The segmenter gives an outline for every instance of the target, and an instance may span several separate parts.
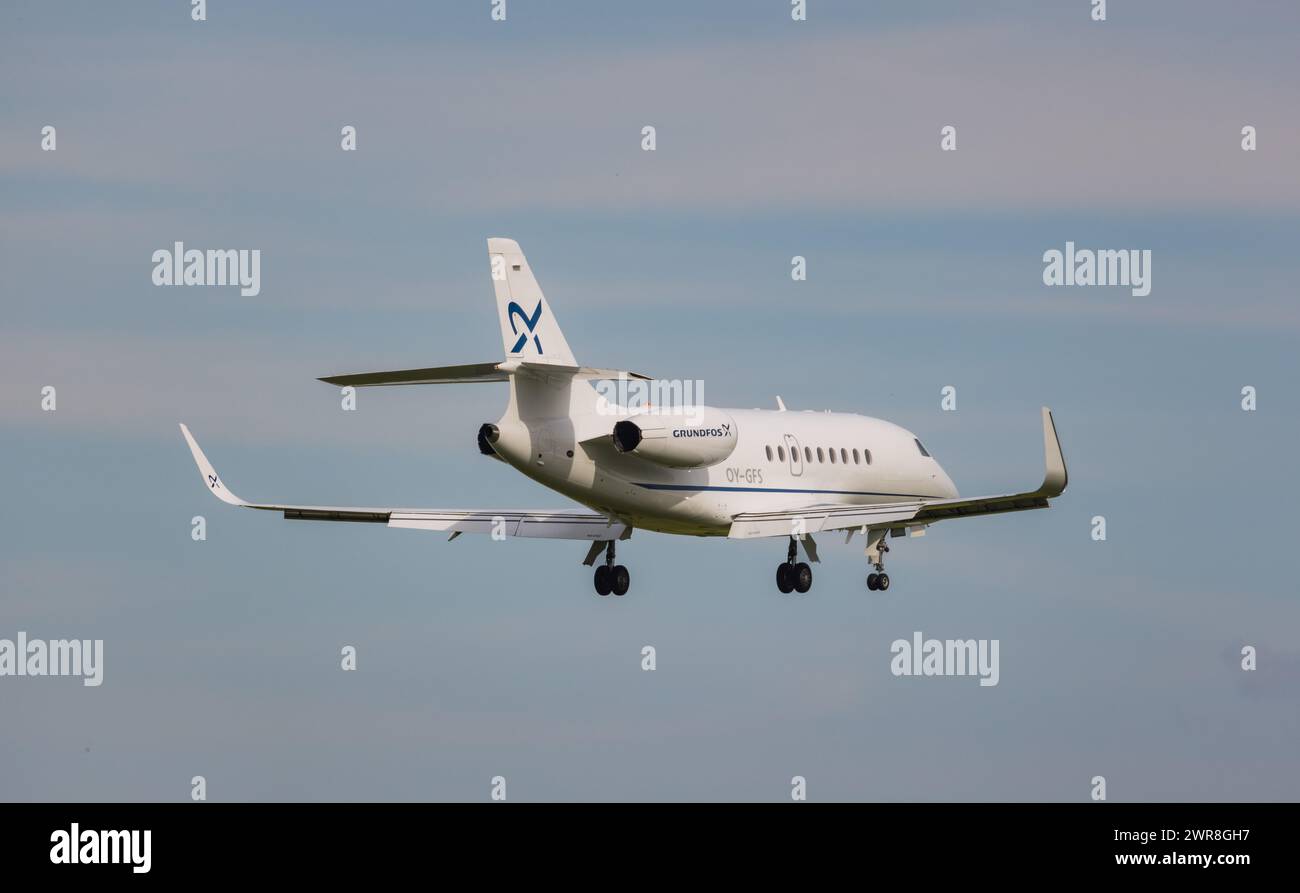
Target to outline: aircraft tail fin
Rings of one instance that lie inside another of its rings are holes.
[[[517,241],[505,238],[488,238],[488,247],[492,278],[506,359],[529,363],[573,367],[578,365]]]

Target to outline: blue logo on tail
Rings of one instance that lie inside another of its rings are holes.
[[[520,353],[531,333],[539,355],[543,355],[543,349],[539,337],[534,333],[542,313],[542,309],[540,299],[531,318],[523,310],[517,302],[511,302],[508,306],[508,317],[513,333],[518,334],[519,338],[511,349],[510,353]],[[520,333],[515,321],[516,314],[527,326],[527,331]]]

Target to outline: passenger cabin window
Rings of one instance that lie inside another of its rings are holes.
[[[914,441],[919,450],[921,454],[926,457],[930,457],[930,455],[919,439],[914,438]]]
[[[767,460],[770,462],[773,461],[773,448],[769,445],[765,447]]]
[[[783,446],[778,445],[777,450],[779,460],[784,463],[786,461],[786,457],[785,450]]]
[[[852,451],[853,461],[855,465],[860,464],[860,455],[858,449],[854,448]]]
[[[824,454],[823,450],[820,446],[816,451],[817,455],[817,460],[820,464],[824,462]]]
[[[830,448],[828,451],[831,464],[836,464],[836,452],[834,448]]]
[[[810,447],[804,446],[805,459],[808,463],[812,463],[812,451]]]
[[[872,456],[870,450],[863,448],[863,454],[864,462],[869,465],[872,463]]]
[[[848,462],[847,450],[845,448],[840,449],[841,464],[847,464]]]

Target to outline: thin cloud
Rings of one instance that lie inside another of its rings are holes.
[[[57,114],[62,136],[57,160],[38,150],[34,139],[11,132],[0,147],[0,174],[73,176],[110,183],[164,186],[186,193],[317,196],[324,192],[371,206],[493,209],[694,208],[711,210],[917,208],[1300,209],[1300,183],[1286,167],[1300,150],[1293,91],[1273,59],[1248,67],[1202,52],[1204,40],[1147,40],[1122,32],[1037,31],[1030,40],[1003,27],[946,26],[912,30],[657,48],[586,52],[492,47],[431,53],[404,44],[349,47],[345,66],[318,45],[268,40],[211,53],[154,45],[85,43],[98,68],[94,84],[58,67],[17,101],[19,118],[46,118],[55,98],[72,89],[98,99]],[[1245,122],[1261,128],[1261,151],[1241,152],[1239,130]],[[357,154],[338,150],[341,124],[359,126]],[[939,151],[939,127],[958,127],[958,152]],[[648,123],[658,128],[658,151],[640,151],[640,129]],[[177,108],[184,127],[158,127],[159,108]]]

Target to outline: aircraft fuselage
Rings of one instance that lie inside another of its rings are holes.
[[[948,498],[958,496],[954,484],[935,459],[924,454],[917,438],[907,430],[883,420],[848,413],[724,409],[737,428],[735,448],[724,460],[706,467],[674,468],[617,449],[611,437],[576,440],[579,431],[613,427],[616,417],[500,420],[500,437],[493,447],[501,458],[530,478],[595,510],[622,518],[633,526],[666,533],[725,536],[736,513],[793,509],[814,503],[839,504],[887,503],[919,498]]]

